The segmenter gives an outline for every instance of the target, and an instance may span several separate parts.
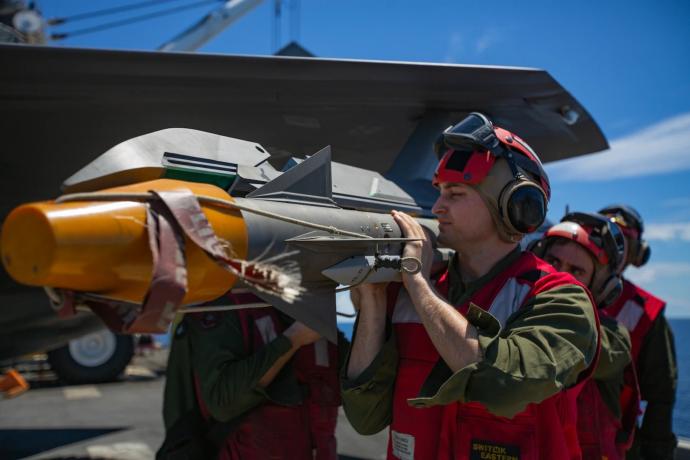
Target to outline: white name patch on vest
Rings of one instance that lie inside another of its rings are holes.
[[[392,431],[391,436],[392,452],[394,457],[403,460],[414,460],[415,437],[411,435]]]

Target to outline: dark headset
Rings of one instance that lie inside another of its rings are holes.
[[[628,241],[630,245],[629,251],[630,257],[629,263],[636,267],[640,267],[644,265],[649,261],[651,254],[651,249],[646,240],[642,239],[642,234],[644,230],[644,226],[643,221],[639,213],[632,207],[622,204],[614,204],[601,209],[598,213],[610,216],[619,216],[624,221],[624,225],[634,228],[638,233],[638,239],[629,238]]]
[[[608,257],[609,276],[603,281],[595,300],[599,308],[605,308],[614,303],[621,294],[623,289],[622,280],[620,276],[625,259],[626,249],[626,240],[620,228],[613,222],[602,215],[579,212],[571,212],[562,217],[561,222],[574,222],[592,229],[589,236],[596,245],[603,248]]]

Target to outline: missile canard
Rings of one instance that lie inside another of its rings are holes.
[[[249,289],[270,304],[333,340],[336,335],[335,290],[339,284],[356,284],[368,279],[380,282],[400,279],[400,270],[414,271],[419,268],[414,260],[399,259],[406,240],[388,210],[397,208],[418,216],[427,214],[405,191],[376,172],[331,162],[330,146],[303,160],[292,159],[279,171],[268,160],[272,157],[260,144],[189,129],[172,128],[140,136],[113,147],[64,182],[63,190],[66,194],[54,201],[24,204],[12,211],[2,225],[2,260],[8,273],[19,283],[46,287],[57,307],[65,314],[85,305],[101,316],[111,328],[121,332],[163,332],[181,307],[214,301],[231,289]],[[420,217],[421,222],[436,234],[436,221]]]

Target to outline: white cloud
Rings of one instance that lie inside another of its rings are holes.
[[[450,38],[447,51],[444,60],[449,63],[457,62],[458,59],[464,48],[462,35],[458,32],[453,32]]]
[[[690,276],[690,263],[682,262],[653,262],[639,268],[630,267],[626,270],[625,277],[629,279],[634,283],[643,285],[655,282],[656,280],[663,279],[667,280],[673,278],[686,278]]]
[[[483,32],[479,37],[475,43],[475,50],[476,54],[481,54],[489,48],[494,45],[500,41],[500,37],[499,33],[497,29],[488,29]]]
[[[607,181],[613,179],[636,177],[690,169],[690,113],[684,113],[660,122],[629,135],[612,141],[610,149],[603,152],[551,163],[545,167],[553,181]]]
[[[643,237],[648,240],[657,240],[666,241],[679,240],[687,242],[690,242],[690,222],[684,222],[680,223],[666,223],[662,224],[658,223],[652,223],[645,226]]]
[[[683,208],[690,207],[690,197],[678,197],[674,198],[667,199],[661,202],[661,206],[667,208]]]

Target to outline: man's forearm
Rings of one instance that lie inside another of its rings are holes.
[[[268,386],[275,378],[280,371],[285,365],[292,357],[299,348],[299,346],[293,345],[287,352],[278,358],[267,372],[262,376],[258,382],[259,386],[264,388]]]
[[[406,287],[425,328],[435,347],[449,368],[454,372],[481,360],[481,351],[478,340],[478,334],[476,328],[470,324],[463,315],[437,295],[430,285],[429,281],[419,273],[406,282]]]
[[[359,301],[360,305],[358,320],[350,355],[347,371],[347,378],[353,379],[359,376],[373,361],[381,349],[385,341],[386,307],[386,294],[384,290],[373,292],[367,292],[362,294]]]

